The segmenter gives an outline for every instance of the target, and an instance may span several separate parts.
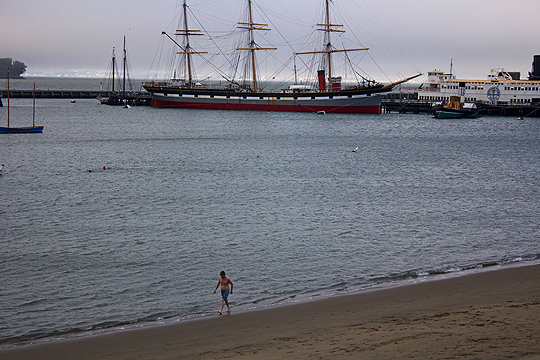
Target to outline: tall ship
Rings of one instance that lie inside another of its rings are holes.
[[[464,102],[481,104],[498,105],[540,105],[540,55],[533,55],[532,71],[528,75],[528,79],[521,79],[521,72],[509,72],[502,68],[493,68],[485,80],[458,79],[452,72],[446,73],[438,70],[428,71],[428,78],[427,82],[422,84],[418,90],[418,99],[422,101],[437,102],[450,102],[452,97],[460,96]]]
[[[239,110],[280,111],[328,113],[364,113],[377,114],[381,112],[381,104],[384,94],[390,92],[397,85],[420,75],[413,76],[393,83],[384,84],[371,79],[353,69],[347,72],[354,74],[355,83],[342,83],[342,74],[337,74],[334,66],[334,56],[341,55],[350,60],[350,53],[365,52],[369,48],[337,48],[332,43],[332,36],[345,33],[344,25],[332,22],[330,15],[331,0],[324,0],[324,20],[317,25],[317,30],[323,33],[323,39],[318,50],[294,52],[294,58],[311,55],[318,58],[316,71],[312,71],[312,76],[309,80],[297,81],[296,70],[296,62],[294,68],[295,81],[284,89],[272,89],[268,82],[262,84],[258,79],[256,52],[276,50],[271,46],[262,46],[257,43],[255,35],[258,31],[267,32],[271,30],[266,23],[256,22],[253,16],[252,1],[247,0],[247,18],[236,25],[237,29],[243,31],[244,42],[234,50],[245,53],[246,64],[243,68],[247,70],[242,78],[220,71],[220,76],[226,80],[225,85],[209,82],[195,81],[193,74],[193,56],[203,56],[207,52],[194,49],[190,44],[190,39],[204,34],[199,30],[191,29],[188,25],[188,7],[185,0],[183,6],[183,28],[176,31],[175,38],[163,32],[177,47],[177,53],[183,57],[183,77],[177,78],[176,73],[170,81],[152,81],[144,83],[143,87],[152,94],[151,105],[155,107]]]

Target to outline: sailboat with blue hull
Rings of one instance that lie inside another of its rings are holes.
[[[7,100],[7,127],[0,127],[0,133],[42,133],[45,126],[35,126],[35,85],[34,83],[33,96],[33,109],[32,122],[32,126],[24,127],[10,127],[10,102],[9,79],[9,73],[8,71]]]

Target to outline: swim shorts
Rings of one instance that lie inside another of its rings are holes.
[[[229,290],[223,290],[221,291],[222,299],[226,301],[228,300]]]

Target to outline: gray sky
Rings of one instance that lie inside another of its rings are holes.
[[[503,67],[510,71],[520,71],[524,79],[530,70],[533,54],[540,54],[540,0],[333,0],[342,9],[338,15],[348,22],[347,35],[354,33],[362,45],[370,48],[369,54],[384,71],[384,75],[368,73],[378,80],[394,79],[436,69],[449,71],[451,58],[454,65],[454,72],[458,77],[484,79],[492,67]],[[146,78],[154,75],[157,64],[164,60],[159,48],[164,41],[161,30],[173,31],[176,27],[182,0],[0,0],[0,57],[9,57],[27,64],[27,75],[89,75],[106,74],[113,45],[116,49],[117,58],[121,56],[122,38],[126,34],[132,77]],[[313,22],[318,20],[319,0],[255,0],[257,4],[255,21],[270,22],[257,16],[259,8],[264,8],[271,22],[272,31],[263,37],[260,44],[265,46],[267,38],[277,39],[279,50],[276,56],[288,57],[293,51],[277,36],[282,34],[291,39],[291,45],[300,44],[300,36],[313,30]],[[197,15],[207,30],[230,29],[238,21],[245,2],[240,0],[188,0],[191,11]],[[201,28],[194,23],[191,28]]]

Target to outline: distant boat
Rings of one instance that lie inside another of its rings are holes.
[[[441,119],[469,118],[475,118],[479,116],[479,111],[475,103],[467,103],[461,102],[459,96],[450,96],[450,102],[444,102],[439,106],[435,110],[435,117]]]
[[[33,97],[33,109],[32,122],[32,126],[26,127],[10,127],[10,103],[9,98],[10,100],[9,81],[9,70],[8,73],[7,96],[7,127],[0,127],[0,133],[42,133],[44,126],[35,126],[35,84],[34,82]]]
[[[118,70],[118,66],[116,62],[115,48],[113,48],[111,64],[112,69],[110,79],[111,89],[107,97],[97,98],[102,104],[109,105],[124,106],[129,104],[136,105],[143,102],[140,100],[141,92],[126,91],[126,78],[128,81],[128,85],[131,89],[132,85],[128,70],[127,62],[126,39],[124,35],[123,42],[123,54],[122,77],[118,80],[122,80],[118,84],[122,91],[116,91],[115,86],[115,76]]]

